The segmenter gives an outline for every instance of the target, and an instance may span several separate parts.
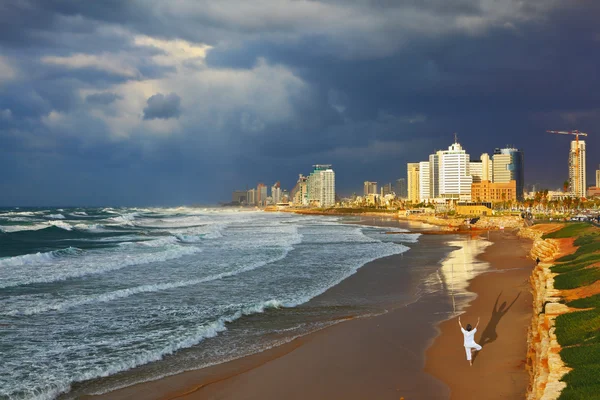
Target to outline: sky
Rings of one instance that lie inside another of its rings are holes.
[[[278,182],[290,191],[300,174],[310,174],[313,164],[332,164],[336,174],[336,190],[341,196],[362,192],[363,181],[392,182],[406,175],[406,163],[428,160],[428,155],[453,143],[454,132],[473,160],[507,144],[525,151],[525,187],[559,189],[567,178],[570,136],[548,134],[546,129],[587,131],[587,184],[594,185],[600,157],[600,29],[600,2],[571,0],[216,0],[97,0],[0,0],[0,206],[86,205],[91,206],[169,206],[228,202],[233,190]]]

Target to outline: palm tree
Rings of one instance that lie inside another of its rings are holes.
[[[567,180],[563,182],[563,192],[567,193],[566,192],[568,191],[570,184],[569,186],[569,181]]]

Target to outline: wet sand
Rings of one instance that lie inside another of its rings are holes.
[[[531,299],[527,284],[532,262],[523,258],[528,244],[507,233],[493,233],[491,238],[495,244],[487,248],[480,260],[492,263],[494,270],[472,280],[469,289],[479,295],[468,309],[462,320],[466,323],[472,316],[481,315],[480,332],[489,332],[490,339],[470,370],[465,360],[461,334],[455,319],[438,324],[454,314],[450,286],[455,294],[455,306],[459,308],[468,296],[461,292],[460,285],[480,271],[468,252],[464,254],[465,274],[452,265],[452,279],[461,281],[457,286],[449,283],[449,265],[440,268],[439,262],[450,249],[443,244],[448,240],[469,246],[470,237],[455,235],[423,235],[409,252],[377,260],[364,266],[357,273],[308,303],[304,307],[317,306],[326,299],[356,297],[371,299],[389,311],[374,317],[351,318],[347,321],[297,339],[282,346],[223,364],[177,375],[111,392],[94,398],[119,399],[139,398],[150,399],[394,399],[443,399],[452,398],[522,398],[526,385],[527,375],[524,368],[526,328],[531,314]],[[498,304],[506,300],[512,301],[521,290],[520,295],[506,314],[496,318],[489,324],[492,308],[500,290],[504,290]],[[439,284],[438,290],[419,293],[427,276],[435,281],[428,284],[430,288]],[[406,305],[407,294],[418,300]],[[498,271],[508,268],[522,268],[515,270]],[[489,393],[503,394],[495,397]]]
[[[439,324],[440,334],[427,352],[426,370],[449,386],[451,391],[451,399],[524,399],[529,377],[525,369],[527,329],[531,321],[532,311],[532,296],[530,292],[529,279],[534,264],[533,260],[527,258],[531,245],[530,241],[518,238],[512,234],[500,231],[491,233],[490,239],[493,243],[479,258],[491,264],[490,271],[475,278],[469,283],[469,290],[477,294],[477,298],[471,302],[461,317],[463,326],[470,322],[474,327],[478,316],[482,318],[474,340],[484,347],[480,352],[475,354],[472,367],[467,363],[462,336],[456,317]]]

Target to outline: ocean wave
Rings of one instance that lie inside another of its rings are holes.
[[[268,309],[281,307],[281,303],[276,300],[267,300],[267,301],[250,304],[232,305],[228,307],[230,311],[227,315],[223,315],[212,321],[208,321],[193,328],[185,330],[183,334],[168,341],[160,348],[153,351],[138,349],[130,356],[109,364],[76,371],[67,376],[60,376],[52,375],[39,377],[40,382],[33,382],[29,381],[25,384],[18,379],[12,379],[18,387],[0,387],[0,396],[6,396],[10,398],[53,399],[64,393],[69,392],[73,383],[81,382],[93,379],[110,376],[120,372],[130,370],[139,366],[160,360],[180,350],[194,346],[209,338],[215,337],[220,333],[228,330],[226,325],[246,315],[261,313]]]
[[[66,222],[58,220],[54,220],[35,224],[27,225],[6,225],[0,226],[0,230],[6,233],[10,233],[24,231],[36,231],[45,229],[55,227],[69,231],[72,231],[72,226]]]
[[[129,213],[109,218],[108,221],[112,222],[117,225],[124,226],[136,226],[133,222],[138,214],[137,212],[132,212],[134,213]]]
[[[84,211],[75,211],[71,213],[71,215],[76,216],[88,216],[88,214]]]
[[[45,215],[46,218],[55,219],[61,219],[59,220],[65,219],[65,216],[61,214],[48,214],[50,215]]]
[[[80,255],[85,251],[78,248],[72,247],[68,247],[68,248],[41,253],[29,254],[23,255],[0,259],[0,268],[15,267],[30,265],[37,265],[52,262],[58,258],[68,256],[75,256]]]
[[[0,268],[4,268],[2,281],[0,281],[0,288],[19,286],[40,283],[47,283],[54,282],[91,275],[100,274],[121,269],[126,267],[157,262],[162,262],[201,252],[201,248],[193,246],[172,245],[149,252],[143,252],[123,255],[122,251],[100,252],[86,251],[83,256],[75,259],[58,257],[55,256],[56,251],[0,259]],[[7,268],[15,265],[28,268],[19,268],[18,270]]]
[[[237,269],[216,274],[201,278],[182,281],[145,285],[104,293],[88,296],[83,296],[69,299],[64,301],[53,302],[44,301],[44,304],[9,310],[0,314],[12,316],[23,315],[31,315],[54,311],[61,311],[80,306],[89,304],[109,302],[115,300],[129,297],[135,295],[145,293],[157,292],[185,287],[193,286],[234,276],[260,268],[285,259],[294,248],[291,244],[284,248],[282,254],[267,260],[244,265]],[[301,242],[301,235],[298,235],[293,244],[297,244]]]

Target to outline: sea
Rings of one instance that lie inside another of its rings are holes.
[[[221,363],[265,350],[344,320],[350,315],[356,317],[375,315],[386,311],[366,299],[338,300],[308,308],[301,306],[349,277],[370,261],[408,252],[421,238],[403,227],[363,225],[353,217],[303,215],[231,208],[107,208],[0,208],[0,399],[69,399],[85,394],[100,394],[141,382]]]

